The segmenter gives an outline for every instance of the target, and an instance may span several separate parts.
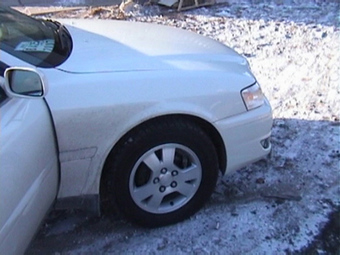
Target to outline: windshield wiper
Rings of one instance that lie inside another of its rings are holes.
[[[55,36],[60,44],[60,48],[62,51],[66,50],[70,50],[72,43],[71,36],[65,26],[59,22],[54,20],[49,19],[45,19],[47,20],[44,20],[45,24],[52,28]]]

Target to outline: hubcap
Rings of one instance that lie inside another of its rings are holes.
[[[196,154],[188,147],[178,144],[164,144],[151,149],[141,156],[134,166],[130,176],[129,187],[131,196],[135,203],[142,209],[149,212],[158,214],[171,212],[180,208],[190,201],[197,191],[201,182],[202,176],[202,170],[200,162]]]

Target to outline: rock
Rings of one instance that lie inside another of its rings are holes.
[[[265,183],[265,179],[263,178],[257,178],[256,181],[257,184],[264,184]]]

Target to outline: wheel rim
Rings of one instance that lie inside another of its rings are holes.
[[[172,212],[187,204],[196,193],[200,185],[202,178],[202,168],[199,160],[196,154],[188,147],[178,144],[164,144],[151,149],[141,156],[134,166],[130,176],[129,185],[129,190],[132,198],[138,207],[150,213],[160,214]]]

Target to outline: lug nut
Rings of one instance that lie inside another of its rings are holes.
[[[157,176],[153,181],[154,185],[155,184],[159,183],[160,180]]]
[[[168,171],[167,170],[166,168],[162,168],[161,171],[162,174],[164,174]]]
[[[160,192],[164,192],[166,188],[163,186],[162,185],[159,189]]]
[[[173,181],[170,186],[173,188],[175,188],[177,186],[177,182]]]
[[[177,170],[173,170],[172,172],[172,176],[177,176],[178,175],[178,171]]]

